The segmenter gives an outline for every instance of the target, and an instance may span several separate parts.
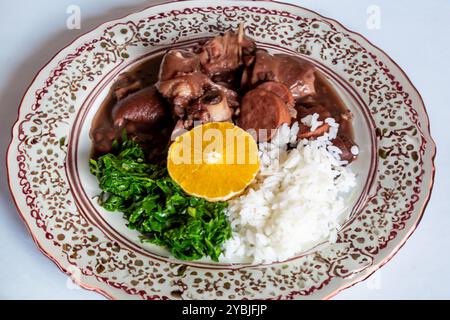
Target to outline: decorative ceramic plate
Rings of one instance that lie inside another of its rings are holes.
[[[115,299],[275,299],[328,298],[371,275],[397,252],[418,225],[430,195],[433,182],[435,146],[430,135],[427,114],[421,97],[402,70],[382,51],[371,44],[362,36],[348,30],[337,22],[300,7],[274,2],[216,0],[175,2],[152,7],[119,20],[108,22],[76,40],[61,51],[39,73],[24,96],[12,134],[7,160],[10,188],[19,212],[40,249],[81,286]],[[134,232],[127,229],[120,215],[107,213],[91,198],[99,191],[95,178],[89,174],[88,161],[90,148],[89,127],[93,116],[118,74],[147,58],[175,46],[182,46],[238,26],[240,22],[245,22],[246,33],[262,47],[274,51],[300,55],[314,63],[331,81],[356,117],[354,123],[360,149],[359,161],[354,169],[358,177],[357,194],[353,197],[350,216],[339,233],[337,243],[325,243],[289,261],[267,265],[232,265],[203,262],[186,263],[142,245]]]

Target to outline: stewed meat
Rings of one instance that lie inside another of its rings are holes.
[[[233,111],[230,107],[226,96],[224,92],[219,90],[213,89],[206,93],[194,103],[188,107],[188,117],[192,117],[193,121],[199,121],[203,123],[212,122],[219,122],[230,121],[233,115]]]
[[[150,159],[159,161],[158,154],[164,161],[167,145],[178,136],[195,125],[210,122],[231,121],[254,134],[258,142],[270,141],[278,128],[284,123],[289,125],[294,121],[299,123],[298,139],[315,139],[327,133],[337,136],[332,143],[342,151],[340,155],[341,159],[350,162],[356,158],[357,148],[353,140],[352,115],[338,95],[329,80],[308,61],[294,55],[280,54],[271,54],[265,50],[257,49],[254,41],[245,35],[243,25],[236,31],[230,30],[221,35],[187,48],[170,50],[163,56],[159,56],[147,61],[131,71],[121,74],[112,88],[107,105],[96,117],[91,132],[95,154],[100,155],[111,151],[114,139],[120,138],[123,129],[148,150],[147,155]],[[339,124],[339,128],[330,126],[333,120]]]
[[[118,102],[113,111],[113,115],[114,125],[118,127],[125,127],[126,124],[130,122],[137,124],[139,124],[151,126],[159,122],[168,115],[169,111],[165,104],[165,102],[160,95],[154,86],[148,87],[128,96],[124,99]]]
[[[128,96],[117,102],[113,92],[106,104],[101,108],[98,114],[96,114],[90,134],[94,143],[94,156],[99,156],[112,151],[113,143],[115,139],[120,139],[124,129],[128,136],[149,148],[148,159],[164,159],[163,153],[165,146],[164,141],[168,140],[169,135],[173,126],[169,108],[154,86],[150,86],[143,89]]]
[[[171,50],[167,53],[166,53],[161,64],[159,76],[159,80],[162,81],[170,80],[178,76],[189,74],[200,71],[200,60],[197,54],[187,50]]]
[[[160,81],[157,85],[159,92],[173,104],[175,116],[182,117],[185,115],[185,108],[189,103],[202,96],[207,88],[211,87],[212,83],[210,79],[204,74],[200,72],[194,72],[163,81]]]
[[[277,95],[284,100],[287,105],[291,107],[295,106],[295,101],[288,87],[282,83],[280,82],[269,81],[262,84],[258,86],[259,89],[263,89],[264,90],[269,91]]]
[[[185,111],[185,116],[178,119],[172,135],[172,141],[186,130],[190,130],[197,124],[212,122],[220,122],[231,121],[236,109],[234,106],[237,100],[237,93],[234,97],[233,91],[225,89],[219,86],[214,85],[202,96],[187,106]]]
[[[284,122],[290,125],[291,119],[288,108],[282,98],[272,92],[257,88],[248,92],[244,97],[241,104],[241,110],[238,122],[239,126],[246,130],[254,130],[256,134],[255,138],[259,141],[269,141],[275,133],[277,128],[281,126]]]
[[[298,138],[303,139],[317,138],[323,135],[328,131],[330,127],[328,123],[323,123],[323,124],[313,131],[310,131],[311,127],[304,125],[300,125],[300,128],[298,134]]]
[[[97,155],[105,154],[111,152],[112,150],[112,145],[113,141],[116,137],[116,133],[114,129],[107,127],[99,127],[101,128],[97,128],[91,133],[92,139],[94,143],[94,153]]]
[[[219,91],[226,97],[229,106],[236,111],[240,104],[239,101],[239,96],[237,92],[233,90],[218,84],[214,83],[211,86],[210,90]]]
[[[163,81],[158,84],[159,92],[166,98],[172,102],[174,117],[184,120],[200,121],[202,123],[213,121],[228,121],[231,117],[238,106],[238,96],[236,92],[214,83],[205,75],[198,72],[176,77],[174,79]],[[213,94],[220,98],[221,106],[213,106],[203,103]],[[184,128],[192,127],[192,121],[184,122],[189,125]]]
[[[252,55],[256,48],[255,42],[251,39],[245,36],[243,26],[241,25],[237,33],[231,30],[226,32],[223,36],[217,36],[210,40],[199,50],[198,54],[203,70],[210,76],[224,73],[236,70],[245,63],[250,60]]]
[[[290,90],[295,100],[315,93],[315,88],[314,84],[315,78],[315,67],[307,61],[294,56],[282,54],[271,55],[267,51],[261,50],[256,51],[256,56],[253,68],[245,73],[243,81],[248,81],[250,86],[253,86],[268,81],[280,82],[286,85]]]
[[[142,89],[143,85],[142,81],[137,77],[137,75],[131,72],[120,74],[112,89],[116,98],[118,101],[123,99],[129,95]]]
[[[228,71],[230,72],[226,72],[219,74],[211,76],[211,80],[215,83],[230,89],[237,88],[240,86],[240,81],[241,75],[239,72],[235,71]]]

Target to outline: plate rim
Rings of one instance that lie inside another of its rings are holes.
[[[417,217],[408,231],[403,237],[399,238],[396,246],[390,250],[388,255],[379,262],[375,264],[361,276],[339,286],[321,299],[327,300],[332,298],[342,291],[351,287],[367,279],[392,259],[405,244],[416,230],[422,219],[431,198],[434,186],[436,169],[435,162],[437,151],[437,146],[431,134],[431,123],[423,97],[406,73],[395,60],[390,57],[385,51],[370,41],[360,33],[349,29],[340,22],[332,18],[327,17],[315,11],[299,5],[275,0],[251,0],[251,2],[272,2],[284,6],[288,6],[308,12],[325,20],[336,24],[343,30],[364,40],[371,48],[376,50],[385,59],[394,65],[411,87],[417,97],[424,116],[424,123],[427,125],[423,128],[423,132],[428,135],[429,141],[431,167],[430,176],[430,183],[424,191],[426,197],[421,207],[417,210],[418,214]],[[11,128],[10,135],[10,141],[7,148],[6,157],[6,169],[9,192],[18,213],[32,239],[40,251],[48,258],[77,285],[87,290],[98,293],[111,300],[120,299],[107,292],[98,286],[94,287],[82,281],[73,277],[71,272],[61,265],[56,257],[51,255],[44,247],[33,233],[31,227],[20,208],[17,200],[14,194],[10,170],[10,157],[12,150],[14,139],[14,133],[16,128],[20,122],[20,116],[25,98],[30,92],[31,87],[33,86],[38,78],[44,74],[44,70],[64,51],[81,39],[96,31],[100,30],[103,26],[122,21],[130,16],[144,12],[152,8],[161,7],[178,2],[194,3],[196,1],[188,0],[173,1],[169,0],[156,4],[150,5],[127,14],[121,17],[103,22],[83,33],[75,38],[55,53],[39,70],[32,79],[26,89],[20,101],[17,111],[17,116]],[[241,2],[248,2],[248,0],[237,0],[236,3],[239,6]],[[124,295],[129,295],[126,291]]]

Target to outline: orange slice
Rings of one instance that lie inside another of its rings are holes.
[[[168,172],[172,179],[179,184],[184,191],[190,195],[204,198],[210,201],[225,201],[237,195],[241,194],[254,179],[259,169],[258,147],[253,137],[242,129],[227,122],[213,122],[198,126],[178,137],[170,147],[168,155]]]

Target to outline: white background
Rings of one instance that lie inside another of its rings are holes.
[[[401,0],[312,0],[291,0],[291,2],[316,11],[325,16],[338,20],[351,30],[357,31],[388,53],[406,72],[423,97],[430,117],[432,134],[437,143],[436,178],[433,194],[423,219],[417,230],[406,244],[390,262],[366,281],[340,293],[335,299],[407,299],[450,298],[450,155],[450,0],[425,0],[421,1]],[[7,186],[4,159],[10,136],[10,129],[17,115],[17,110],[21,97],[36,73],[56,52],[78,36],[90,30],[103,22],[120,17],[149,5],[154,1],[134,0],[25,0],[5,1],[0,2],[0,24],[1,36],[0,47],[0,158],[2,163],[0,177],[0,299],[104,299],[100,295],[75,287],[54,263],[41,254],[31,239],[11,200]],[[80,5],[82,16],[81,30],[70,30],[66,28],[67,6]],[[381,10],[381,29],[375,30],[367,27],[367,8],[371,5],[378,5]]]

